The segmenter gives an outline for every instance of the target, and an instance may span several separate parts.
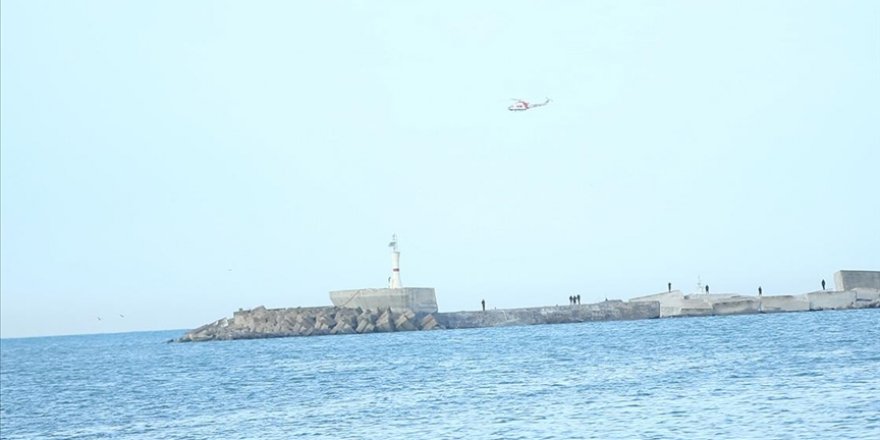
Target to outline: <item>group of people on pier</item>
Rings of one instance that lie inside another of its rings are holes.
[[[581,294],[569,296],[569,305],[581,305]],[[762,297],[763,289],[759,285],[758,290],[758,295]],[[670,281],[667,285],[668,291],[671,292],[672,288],[672,284]],[[482,310],[485,311],[485,299],[481,300]],[[825,290],[826,286],[824,278],[821,282],[822,289]],[[705,293],[709,294],[709,285],[704,286]]]

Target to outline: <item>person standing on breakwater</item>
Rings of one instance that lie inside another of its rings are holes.
[[[577,301],[577,304],[580,305],[581,303],[581,297],[579,293],[576,297]]]
[[[668,284],[668,292],[671,292],[671,282],[666,283]]]
[[[762,288],[760,285],[758,288],[758,292],[759,296],[762,296]]]
[[[485,311],[485,299],[483,299],[482,301],[481,299],[482,311]]]
[[[826,286],[826,283],[824,279],[823,278],[821,282],[822,290],[825,290]]]
[[[708,294],[709,292],[709,287],[708,283],[705,287],[705,293]]]

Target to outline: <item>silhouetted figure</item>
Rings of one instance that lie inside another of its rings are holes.
[[[483,300],[485,299],[481,300],[482,310],[485,311],[485,300]]]
[[[671,292],[671,282],[668,282],[668,292]]]
[[[760,285],[758,288],[758,292],[759,296],[762,296],[762,289]]]
[[[581,303],[581,297],[579,293],[576,297],[577,303],[579,306]]]
[[[708,295],[709,291],[709,285],[706,285],[705,287],[705,291]]]
[[[826,283],[824,279],[822,279],[821,283],[823,291],[826,287]]]

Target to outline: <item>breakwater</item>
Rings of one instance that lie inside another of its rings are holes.
[[[844,291],[818,291],[793,295],[759,296],[748,296],[736,294],[696,294],[686,295],[677,290],[630,299],[630,302],[656,302],[660,304],[660,318],[674,317],[789,312],[797,312],[852,309],[880,307],[880,289],[868,288],[858,288]]]
[[[526,325],[616,320],[650,319],[660,317],[660,302],[639,302],[607,301],[594,304],[440,313],[416,313],[409,310],[345,308],[341,307],[307,307],[268,309],[262,306],[248,310],[240,310],[234,313],[232,318],[223,318],[188,332],[176,341],[187,342],[282,337],[372,333]]]
[[[261,306],[248,310],[240,310],[234,313],[232,318],[223,318],[188,332],[177,341],[184,342],[302,336],[330,335],[442,329],[433,314],[417,313],[407,310],[394,312],[390,309],[365,310],[360,308],[324,307],[305,307],[270,309]]]
[[[847,291],[824,291],[795,295],[765,296],[757,297],[732,294],[700,294],[686,295],[676,291],[636,298],[629,301],[612,300],[593,304],[438,313],[416,313],[409,310],[348,308],[331,306],[268,309],[262,306],[235,312],[231,318],[223,318],[190,331],[175,341],[186,342],[284,337],[415,331],[565,323],[742,314],[794,312],[867,308],[880,308],[880,289],[856,289]]]
[[[570,323],[597,321],[651,319],[660,318],[659,302],[651,302],[634,303],[616,300],[592,304],[505,309],[495,309],[483,311],[468,311],[436,314],[438,320],[446,329],[454,329],[507,326]]]

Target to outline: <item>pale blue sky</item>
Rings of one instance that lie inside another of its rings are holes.
[[[388,240],[399,233],[404,285],[436,287],[441,311],[475,309],[484,297],[491,308],[565,304],[569,294],[581,293],[584,303],[664,291],[667,282],[691,292],[700,276],[716,292],[753,293],[760,283],[768,294],[810,291],[839,269],[880,270],[880,1],[569,1],[565,2],[239,1],[73,1],[1,0],[0,122],[2,227],[0,283],[0,331],[3,337],[197,327],[240,308],[329,305],[328,290],[384,286],[389,272]],[[537,100],[554,99],[550,106],[521,113],[507,112],[510,97]]]

